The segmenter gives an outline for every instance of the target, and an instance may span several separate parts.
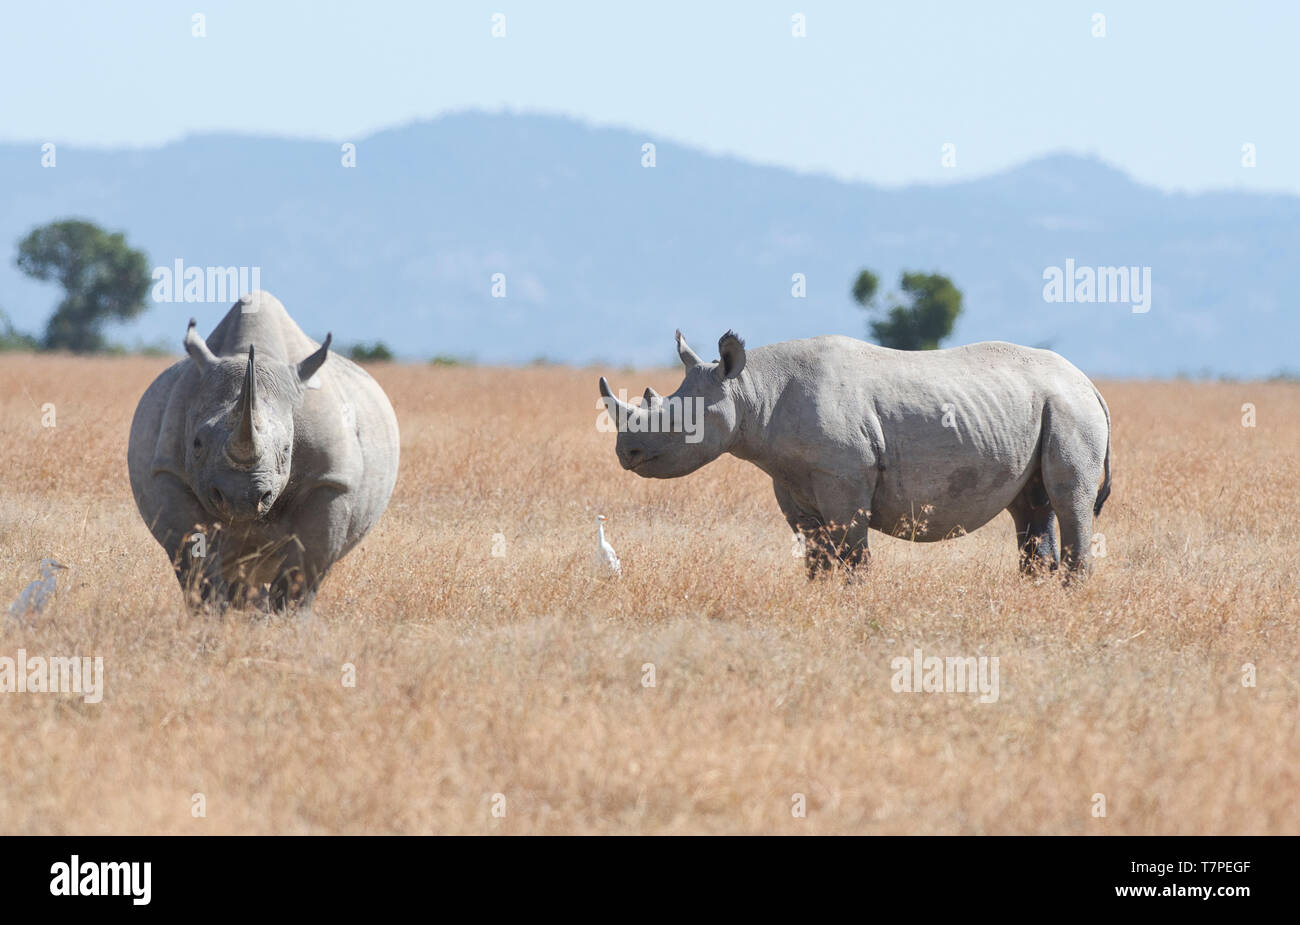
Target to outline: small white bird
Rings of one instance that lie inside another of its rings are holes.
[[[621,579],[621,564],[615,551],[605,538],[604,529],[605,515],[597,515],[596,520],[598,531],[598,547],[595,557],[595,566],[596,572],[600,577],[617,579]]]
[[[21,621],[27,614],[40,614],[51,596],[55,593],[57,585],[57,571],[69,568],[53,558],[43,558],[39,566],[41,578],[29,584],[9,608],[10,617]]]

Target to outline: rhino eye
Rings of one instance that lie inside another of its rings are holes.
[[[200,437],[196,435],[193,440],[193,445],[194,449],[198,450],[202,448],[202,442]]]

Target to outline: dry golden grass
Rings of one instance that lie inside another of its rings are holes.
[[[1102,383],[1114,420],[1115,490],[1099,522],[1109,552],[1088,584],[1071,589],[1019,579],[1007,515],[968,538],[920,546],[874,535],[873,575],[862,584],[807,583],[764,475],[728,457],[681,481],[643,481],[617,467],[611,435],[596,432],[596,370],[374,367],[399,413],[403,456],[396,494],[383,522],[327,579],[313,620],[187,617],[164,555],[135,512],[123,459],[136,399],[165,360],[0,357],[0,607],[32,579],[39,558],[54,553],[75,566],[49,613],[33,626],[5,628],[0,653],[104,655],[107,680],[102,704],[62,695],[0,694],[0,734],[8,752],[0,784],[0,831],[7,833],[1300,833],[1300,662],[1296,594],[1300,389],[1284,384]],[[998,655],[1002,696],[991,705],[964,694],[896,694],[890,689],[890,660],[919,646],[932,655]],[[604,512],[626,576],[614,587],[587,578],[595,512]],[[673,389],[673,371],[614,374],[615,387]],[[1258,428],[1241,427],[1242,402],[1258,406]],[[207,818],[191,817],[191,794],[205,794]],[[54,403],[58,426],[42,428],[40,405]],[[1092,794],[1106,794],[1108,816],[1092,817]],[[807,818],[791,817],[794,793],[806,794]],[[1241,685],[1245,662],[1258,666],[1258,687]],[[642,664],[655,664],[657,687],[642,687]],[[506,795],[506,818],[492,817],[492,794]],[[357,687],[342,686],[342,664],[356,665]],[[505,558],[491,556],[495,533],[505,535]]]

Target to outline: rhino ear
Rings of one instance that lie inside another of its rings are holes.
[[[702,361],[695,353],[685,340],[680,330],[676,330],[675,335],[676,346],[680,358],[685,368],[689,370],[697,366],[702,364]]]
[[[733,331],[729,330],[720,338],[718,347],[720,359],[718,370],[720,378],[725,379],[737,378],[744,368],[746,361],[746,352],[743,339]]]
[[[298,364],[298,374],[300,382],[306,384],[318,371],[326,360],[332,339],[332,333],[328,333],[320,348]]]
[[[201,370],[218,361],[211,351],[203,338],[197,334],[195,319],[191,318],[188,327],[184,342],[185,349]]]

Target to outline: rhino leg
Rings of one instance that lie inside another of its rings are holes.
[[[152,534],[165,551],[171,563],[189,609],[194,612],[213,605],[223,610],[229,604],[229,589],[223,576],[220,532],[209,526],[201,526],[211,519],[186,487],[169,474],[155,477],[150,498],[152,510],[141,511]]]
[[[206,526],[201,529],[190,528],[177,551],[169,550],[186,603],[193,613],[212,607],[223,613],[231,604],[235,589],[225,579],[221,552],[222,536],[219,530]],[[195,538],[202,535],[202,542]]]
[[[835,558],[846,571],[846,579],[851,579],[856,571],[865,571],[870,563],[869,538],[870,514],[876,483],[874,470],[866,480],[854,481],[819,475],[814,475],[813,486],[817,506],[824,522],[823,537]]]
[[[774,482],[774,490],[778,503],[789,525],[802,540],[804,561],[808,578],[812,580],[832,569],[835,561],[833,546],[827,534],[827,529],[820,516],[810,503],[797,501],[794,492],[786,486]]]
[[[1058,567],[1058,555],[1056,545],[1056,517],[1041,478],[1041,473],[1035,473],[1012,503],[1007,509],[1015,524],[1020,572],[1026,575],[1034,575],[1045,569],[1055,571]]]
[[[312,556],[298,534],[294,533],[290,537],[284,554],[271,580],[266,606],[271,612],[281,614],[297,611],[309,611],[312,607],[321,582],[332,561],[326,562]],[[310,534],[306,532],[303,536],[310,542]]]
[[[814,480],[812,492],[814,502],[803,500],[786,486],[774,483],[777,500],[791,527],[804,539],[806,567],[809,579],[813,579],[839,566],[845,569],[847,578],[851,578],[856,571],[866,569],[870,560],[868,539],[870,494],[874,486],[850,485],[841,480]]]
[[[1093,496],[1086,496],[1079,499],[1070,499],[1062,503],[1062,509],[1058,510],[1061,534],[1061,561],[1066,570],[1065,581],[1069,582],[1073,574],[1085,574],[1091,570],[1092,517]]]
[[[275,612],[310,611],[322,582],[330,567],[354,546],[351,501],[346,491],[328,486],[316,488],[290,515],[287,526],[292,541],[286,544],[284,557],[271,584],[270,605]]]
[[[802,539],[805,565],[810,580],[830,568],[831,562],[818,541],[818,535],[821,528],[821,521],[810,507],[797,503],[791,490],[786,486],[774,480],[774,491],[777,502],[790,527]]]
[[[1054,409],[1042,456],[1042,477],[1045,488],[1060,525],[1061,541],[1061,561],[1066,570],[1065,580],[1069,582],[1073,574],[1085,574],[1090,570],[1094,503],[1097,495],[1097,486],[1101,479],[1104,449],[1092,445],[1088,438],[1087,421],[1075,421],[1070,414],[1058,414]]]
[[[311,610],[319,587],[319,575],[315,583],[309,583],[306,571],[301,566],[292,566],[281,570],[271,585],[269,605],[273,612],[284,613],[294,610],[306,612]]]
[[[858,569],[865,572],[870,563],[867,522],[870,514],[862,509],[848,515],[848,521],[830,521],[822,525],[818,532],[816,545],[822,552],[821,563],[823,569],[834,568],[837,564],[846,571],[845,578],[849,580]]]

